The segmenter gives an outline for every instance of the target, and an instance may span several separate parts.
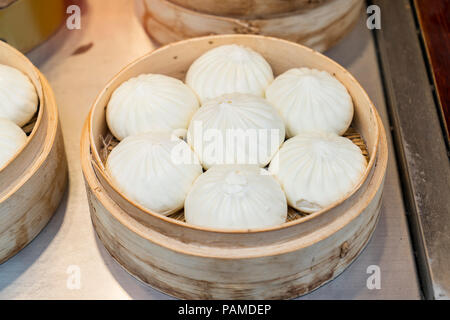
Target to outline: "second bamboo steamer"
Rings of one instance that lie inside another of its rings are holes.
[[[272,0],[267,2],[263,1],[240,1],[228,0],[223,2],[223,6],[209,0],[184,1],[154,0],[142,0],[144,9],[143,23],[149,35],[158,43],[164,44],[189,38],[217,34],[255,34],[271,36],[285,39],[302,44],[320,51],[325,51],[334,45],[350,31],[360,17],[364,1],[360,0],[293,1]],[[254,14],[250,14],[243,9],[250,6]],[[234,9],[239,15],[230,16]],[[225,4],[229,4],[228,8]]]
[[[37,114],[23,129],[28,135],[27,142],[4,167],[0,168],[0,264],[4,262],[16,254],[37,236],[49,221],[57,208],[65,192],[68,180],[66,159],[62,134],[58,116],[58,112],[53,92],[44,76],[37,70],[27,58],[15,49],[7,44],[0,42],[0,63],[16,68],[28,76],[36,89],[39,100],[39,108]]]
[[[169,0],[169,1],[189,9],[200,12],[220,16],[227,16],[243,18],[262,18],[267,17],[314,8],[324,4],[327,0],[224,0],[220,1],[214,0]]]

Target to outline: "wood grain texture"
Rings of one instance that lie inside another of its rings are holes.
[[[120,72],[102,91],[94,104],[83,131],[81,146],[81,159],[93,224],[100,238],[111,255],[134,276],[162,291],[180,298],[243,299],[262,298],[266,299],[291,298],[311,291],[335,277],[351,263],[368,242],[378,219],[387,160],[387,145],[384,130],[375,107],[354,78],[343,68],[324,56],[308,48],[283,40],[259,36],[231,35],[191,39],[159,49],[139,59]],[[244,44],[261,53],[272,66],[276,75],[292,67],[307,66],[325,70],[333,74],[346,85],[354,101],[355,107],[354,127],[361,133],[368,147],[370,160],[366,174],[352,194],[326,209],[277,227],[263,229],[228,231],[195,227],[180,221],[152,213],[133,203],[117,190],[108,178],[99,154],[103,137],[108,133],[105,118],[105,107],[114,89],[124,81],[138,74],[147,72],[162,73],[183,79],[188,66],[200,55],[211,48],[228,43]]]
[[[55,101],[51,89],[43,76],[35,69],[30,68],[27,74],[33,79],[39,81],[40,85],[40,112],[39,119],[26,145],[20,152],[0,173],[0,264],[14,255],[30,242],[42,229],[53,215],[64,193],[67,183],[67,167],[62,136]],[[0,44],[0,60],[6,56],[5,51],[18,57],[7,61],[9,65],[18,66],[26,59],[19,53],[5,44]]]
[[[364,2],[360,0],[332,0],[322,3],[316,7],[280,16],[249,19],[237,18],[205,14],[182,7],[166,0],[144,0],[146,11],[143,23],[150,36],[159,43],[166,44],[184,39],[215,34],[257,34],[278,37],[303,44],[320,51],[324,51],[331,47],[350,31],[360,16],[361,10]]]
[[[225,0],[221,1],[213,0],[168,0],[182,7],[192,10],[213,15],[224,16],[228,16],[242,18],[265,18],[277,15],[295,12],[296,11],[312,9],[330,0]]]
[[[447,138],[450,139],[450,72],[450,1],[436,1],[414,0],[423,38],[425,43],[426,50],[432,70],[433,79],[435,84],[445,126],[446,126]]]

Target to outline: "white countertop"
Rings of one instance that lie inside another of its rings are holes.
[[[64,26],[48,41],[28,54],[29,58],[47,77],[55,93],[58,106],[69,165],[70,181],[67,193],[57,212],[48,225],[35,240],[15,256],[0,266],[0,299],[165,299],[170,297],[151,288],[132,277],[109,255],[96,235],[91,222],[79,158],[80,136],[83,124],[95,97],[112,76],[130,62],[155,48],[136,17],[133,0],[109,0],[107,5],[101,0],[86,0],[82,9],[82,24],[80,30],[69,30]],[[420,294],[396,164],[387,122],[384,100],[373,40],[362,16],[356,28],[337,46],[325,53],[349,70],[360,82],[376,105],[384,120],[390,143],[390,156],[381,217],[373,238],[357,260],[336,279],[302,298],[307,299],[419,299]],[[368,289],[366,283],[370,275],[366,272],[371,265],[379,266],[381,273],[381,289]],[[80,287],[71,285],[79,272]]]

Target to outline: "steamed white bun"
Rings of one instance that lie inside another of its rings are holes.
[[[232,94],[226,94],[214,99],[209,100],[203,104],[193,117],[188,130],[187,140],[198,156],[205,169],[217,164],[257,164],[262,167],[268,164],[284,140],[285,136],[285,130],[283,122],[277,111],[264,98],[248,94],[236,93]]]
[[[196,60],[190,67],[186,76],[186,82],[197,94],[202,102],[229,93],[248,93],[264,97],[265,88],[273,81],[273,73],[271,67],[267,62],[260,54],[249,48],[241,45],[232,44],[217,47],[205,53]]]
[[[194,184],[185,201],[185,218],[188,223],[204,227],[226,229],[250,229],[276,226],[285,222],[287,217],[287,205],[285,196],[278,182],[264,170],[255,165],[219,165],[213,167],[201,175]]]
[[[359,147],[350,140],[332,133],[312,132],[298,135],[286,141],[281,148],[269,167],[269,171],[276,176],[285,191],[289,205],[301,211],[311,213],[324,208],[339,200],[351,192],[364,174],[367,163]]]
[[[107,107],[106,114],[106,118],[109,128],[114,136],[119,140],[121,140],[128,136],[152,131],[155,132],[172,132],[179,129],[187,129],[190,120],[192,116],[199,107],[199,102],[194,92],[180,80],[160,74],[145,74],[130,79],[119,86],[113,93]]]
[[[276,107],[285,122],[287,136],[291,137],[304,132],[313,131],[319,131],[332,132],[341,135],[347,130],[352,120],[354,110],[352,100],[346,88],[334,77],[327,72],[314,69],[304,68],[295,68],[287,71],[276,78],[266,90],[266,99]]]
[[[27,141],[27,137],[24,131],[18,126],[13,122],[7,119],[0,118],[0,170],[11,160],[18,151]]]
[[[5,118],[11,120],[20,127],[23,126],[29,122],[37,111],[38,103],[38,97],[34,86],[27,76],[20,71],[12,67],[0,64],[0,118]]]
[[[202,168],[195,155],[187,144],[182,140],[165,133],[148,132],[146,133],[127,137],[114,148],[107,159],[106,169],[116,187],[128,197],[150,211],[164,215],[170,214],[177,211],[183,207],[185,198],[194,181],[202,172]]]

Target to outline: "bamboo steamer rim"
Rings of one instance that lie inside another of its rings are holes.
[[[364,173],[352,190],[344,197],[336,201],[330,205],[320,210],[301,218],[272,227],[249,229],[239,229],[233,230],[217,228],[210,228],[193,225],[150,211],[134,201],[130,199],[119,190],[111,180],[108,175],[101,159],[93,132],[94,120],[94,111],[98,108],[106,108],[106,106],[100,105],[100,101],[105,93],[123,73],[135,66],[152,55],[180,45],[186,44],[195,45],[195,42],[199,42],[206,41],[211,44],[215,39],[221,39],[230,40],[228,44],[233,43],[232,39],[243,39],[248,38],[263,41],[280,42],[286,45],[292,46],[304,51],[322,60],[340,70],[358,89],[362,93],[364,98],[368,103],[370,109],[370,113],[377,119],[379,118],[378,112],[365,91],[354,77],[342,66],[330,58],[317,51],[297,43],[286,40],[268,36],[256,35],[233,34],[231,35],[218,35],[199,37],[183,40],[165,45],[133,61],[126,66],[110,80],[97,96],[89,113],[87,123],[89,134],[89,139],[90,149],[93,156],[93,165],[99,169],[98,171],[113,190],[140,211],[171,224],[175,224],[187,228],[195,230],[213,232],[232,234],[253,233],[260,233],[288,228],[314,219],[325,214],[331,209],[337,207],[347,200],[353,197],[370,175],[377,159],[381,131],[383,126],[380,121],[375,121],[375,139],[373,147],[369,150],[370,159]]]
[[[288,10],[282,10],[274,12],[269,11],[265,13],[252,14],[248,13],[239,13],[233,14],[228,11],[234,10],[245,11],[243,8],[239,9],[232,5],[233,4],[228,4],[226,12],[214,12],[208,5],[206,10],[203,8],[196,8],[192,6],[186,5],[186,2],[179,0],[162,0],[177,7],[203,14],[214,16],[230,17],[242,20],[261,20],[280,17],[284,16],[291,15],[308,10],[312,10],[333,0],[321,0],[316,2],[312,1],[307,1],[305,0],[292,6],[292,8]],[[265,2],[264,5],[276,5],[280,0],[262,1],[260,0],[258,1]],[[143,0],[146,6],[147,5],[146,0]],[[229,1],[224,1],[224,3],[231,2]],[[244,0],[240,2],[247,2]],[[287,2],[282,0],[280,2]],[[253,1],[246,1],[251,2]]]
[[[212,34],[259,34],[282,38],[304,44],[320,51],[325,51],[333,46],[346,34],[350,31],[357,21],[363,6],[363,0],[332,0],[310,9],[265,19],[220,16],[203,14],[193,10],[185,10],[171,5],[165,0],[145,0],[145,12],[142,18],[142,22],[148,34],[152,39],[160,44],[164,44],[183,39]]]
[[[299,15],[319,9],[325,5],[328,5],[334,1],[345,1],[343,0],[325,0],[321,5],[315,6],[311,8],[306,9],[304,8],[288,12],[284,12],[276,14],[271,14],[263,16],[246,16],[224,15],[220,15],[193,9],[184,6],[175,2],[168,0],[156,0],[165,4],[165,6],[169,7],[174,10],[180,11],[186,14],[194,16],[203,17],[211,19],[215,19],[220,21],[224,21],[231,22],[238,24],[244,22],[258,21],[265,22],[274,21],[294,16]],[[147,0],[143,0],[147,10],[148,10]],[[355,0],[347,0],[350,1],[357,1]]]
[[[139,237],[159,246],[181,254],[204,258],[215,258],[225,260],[244,259],[259,258],[283,254],[302,249],[317,243],[337,232],[348,225],[352,221],[358,218],[362,212],[367,209],[364,205],[360,205],[358,210],[351,215],[342,216],[328,224],[319,228],[320,233],[316,231],[306,235],[280,243],[274,243],[269,245],[265,244],[262,251],[258,250],[254,247],[214,247],[212,251],[210,246],[193,246],[188,242],[178,240],[157,231],[155,232],[149,227],[141,224],[127,214],[116,213],[114,209],[118,206],[110,196],[105,192],[98,179],[94,170],[91,150],[89,142],[89,119],[87,119],[83,128],[81,140],[81,162],[86,184],[96,198],[108,211],[117,221]],[[375,168],[376,172],[371,178],[370,184],[372,187],[363,196],[367,202],[371,202],[378,192],[380,187],[383,186],[388,157],[388,150],[386,134],[383,128],[380,133],[380,151],[387,156],[381,158],[379,163]],[[376,114],[377,121],[382,127],[382,122],[380,116]],[[212,231],[222,233],[220,230],[215,229]],[[126,212],[119,207],[119,211]],[[345,223],[341,221],[345,219]]]
[[[46,78],[38,69],[33,66],[33,68],[37,75],[43,93],[42,98],[42,103],[40,106],[38,118],[32,132],[28,138],[27,144],[24,148],[29,144],[38,130],[43,130],[42,125],[44,114],[45,113],[48,117],[44,143],[42,144],[38,155],[36,155],[27,170],[20,176],[20,180],[17,181],[13,187],[8,190],[4,195],[0,194],[0,204],[5,201],[26,184],[29,179],[40,169],[50,153],[56,140],[59,120],[58,112],[55,99],[54,94]],[[22,149],[16,155],[16,156],[21,153]],[[19,52],[19,54],[26,58]],[[28,59],[26,60],[31,64]]]
[[[46,104],[49,118],[48,123],[47,131],[45,137],[45,143],[43,144],[39,154],[34,160],[31,165],[29,170],[22,176],[20,181],[7,193],[0,200],[0,204],[18,190],[36,173],[46,160],[53,147],[55,141],[57,136],[57,132],[59,120],[57,107],[53,92],[49,84],[47,79],[39,72],[40,79],[47,96],[49,103]]]
[[[46,103],[43,91],[43,87],[41,77],[42,76],[36,67],[32,64],[30,60],[19,51],[5,42],[0,41],[0,51],[4,50],[7,52],[7,56],[14,55],[16,59],[18,59],[20,64],[28,69],[26,71],[14,65],[7,64],[0,61],[0,63],[14,68],[20,71],[27,76],[33,85],[35,89],[38,96],[38,113],[37,118],[32,131],[27,137],[26,143],[18,149],[14,155],[4,166],[0,167],[0,172],[12,163],[24,149],[26,149],[31,142],[34,138],[41,124],[44,111],[45,106],[46,108]],[[0,52],[0,58],[4,54]]]

